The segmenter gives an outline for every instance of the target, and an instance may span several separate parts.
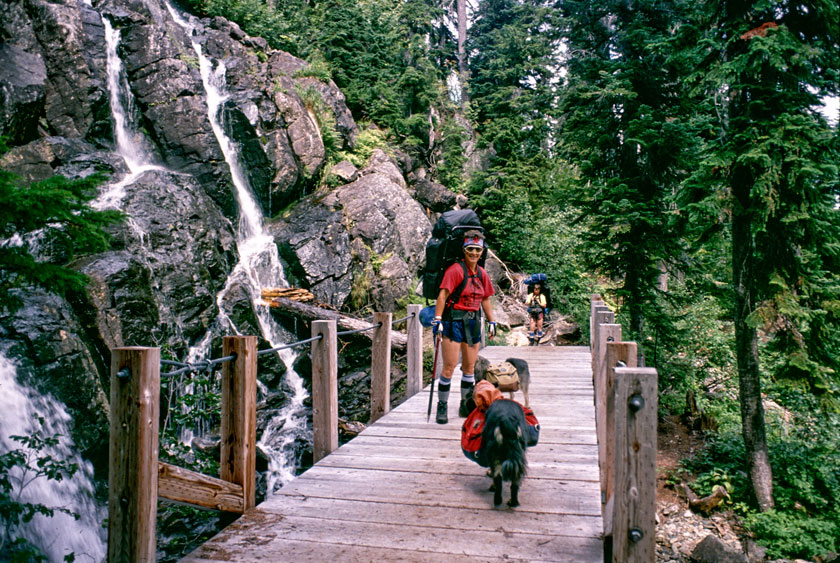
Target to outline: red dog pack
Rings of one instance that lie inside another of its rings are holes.
[[[488,382],[483,381],[476,384],[474,392],[474,399],[476,403],[476,407],[463,423],[461,433],[461,446],[466,456],[473,460],[477,459],[477,453],[481,447],[481,438],[486,416],[486,410],[493,401],[504,397],[501,392]],[[521,405],[528,425],[527,429],[526,442],[528,447],[537,446],[540,428],[538,420],[531,409]]]

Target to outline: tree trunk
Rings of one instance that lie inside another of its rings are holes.
[[[737,201],[732,221],[732,242],[734,301],[735,306],[734,319],[737,364],[739,380],[742,433],[746,449],[748,471],[758,505],[763,512],[774,507],[772,474],[767,443],[763,405],[761,397],[757,330],[748,324],[747,318],[754,308],[755,282],[753,267],[753,247],[749,216],[741,205],[749,199],[749,186],[733,187]],[[743,198],[737,198],[738,191],[746,191]]]
[[[458,34],[457,41],[457,54],[459,81],[461,90],[461,101],[462,105],[469,101],[469,96],[467,88],[468,82],[468,71],[465,46],[467,22],[466,5],[466,0],[456,0],[457,4],[457,30]]]

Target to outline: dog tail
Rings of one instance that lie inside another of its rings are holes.
[[[501,473],[504,480],[518,483],[527,474],[527,466],[525,450],[525,439],[522,432],[522,428],[518,421],[508,419],[502,421],[501,425],[495,429],[495,436],[497,444],[507,454],[501,465]]]

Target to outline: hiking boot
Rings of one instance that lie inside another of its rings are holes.
[[[468,405],[468,397],[465,397],[460,400],[458,415],[462,418],[466,418],[470,413]]]
[[[436,420],[437,424],[447,424],[448,420],[447,411],[448,403],[446,402],[438,401],[437,407]]]

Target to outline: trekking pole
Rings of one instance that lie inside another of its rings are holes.
[[[429,421],[432,408],[436,375],[439,349],[441,336],[439,335],[434,335],[435,342],[434,347],[435,348],[433,366],[432,376],[432,380],[430,386],[430,393],[428,406],[427,413],[427,424]]]

